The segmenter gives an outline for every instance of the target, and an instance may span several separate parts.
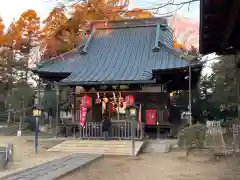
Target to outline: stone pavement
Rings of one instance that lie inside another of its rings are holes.
[[[102,157],[102,155],[86,154],[75,154],[68,156],[45,163],[16,173],[0,178],[2,180],[52,180],[57,179],[65,175],[66,174],[84,166]]]

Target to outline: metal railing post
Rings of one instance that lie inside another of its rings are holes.
[[[134,133],[135,129],[134,126],[134,122],[132,122],[136,119],[132,119],[134,120],[131,122],[131,135],[132,149],[132,156],[135,156],[135,131]]]

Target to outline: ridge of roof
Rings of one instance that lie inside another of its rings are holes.
[[[161,21],[167,23],[167,18],[169,17],[154,17],[152,18],[142,18],[128,19],[112,20],[108,21],[110,20],[97,20],[89,21],[89,23],[90,25],[96,23],[103,22],[114,23],[112,24],[117,23],[133,22],[147,22],[145,23],[150,22],[156,22],[154,23]]]
[[[114,20],[115,21],[103,20],[91,21],[89,25],[91,30],[93,27],[93,26],[97,29],[109,28],[109,29],[122,27],[123,28],[125,27],[144,26],[160,24],[168,24],[167,19],[162,17],[156,17],[152,18],[146,18],[132,19]]]

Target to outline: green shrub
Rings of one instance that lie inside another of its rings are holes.
[[[203,149],[204,147],[205,141],[205,137],[206,131],[207,129],[205,125],[197,123],[198,124],[191,125],[193,126],[186,127],[179,132],[178,137],[178,146],[182,148],[186,148],[188,150],[195,148],[198,149]]]

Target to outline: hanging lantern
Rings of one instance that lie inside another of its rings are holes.
[[[103,100],[102,102],[102,114],[105,112],[106,108],[106,104]]]
[[[88,109],[92,107],[92,98],[89,96],[86,95],[82,97],[81,104],[82,106]]]
[[[102,103],[101,102],[101,99],[99,93],[97,93],[97,98],[95,103],[98,104]]]
[[[123,103],[124,99],[121,95],[121,92],[119,92],[118,101],[119,108],[120,106],[122,108],[123,107]]]
[[[134,96],[130,95],[125,97],[126,104],[128,107],[133,105],[134,103]]]
[[[127,105],[128,104],[124,101],[122,104],[122,108],[126,109]]]
[[[104,95],[103,100],[106,105],[109,101],[109,100],[106,96],[104,92]]]
[[[121,97],[121,92],[119,92],[119,95],[118,100],[119,104],[122,104],[124,100],[122,96]]]

